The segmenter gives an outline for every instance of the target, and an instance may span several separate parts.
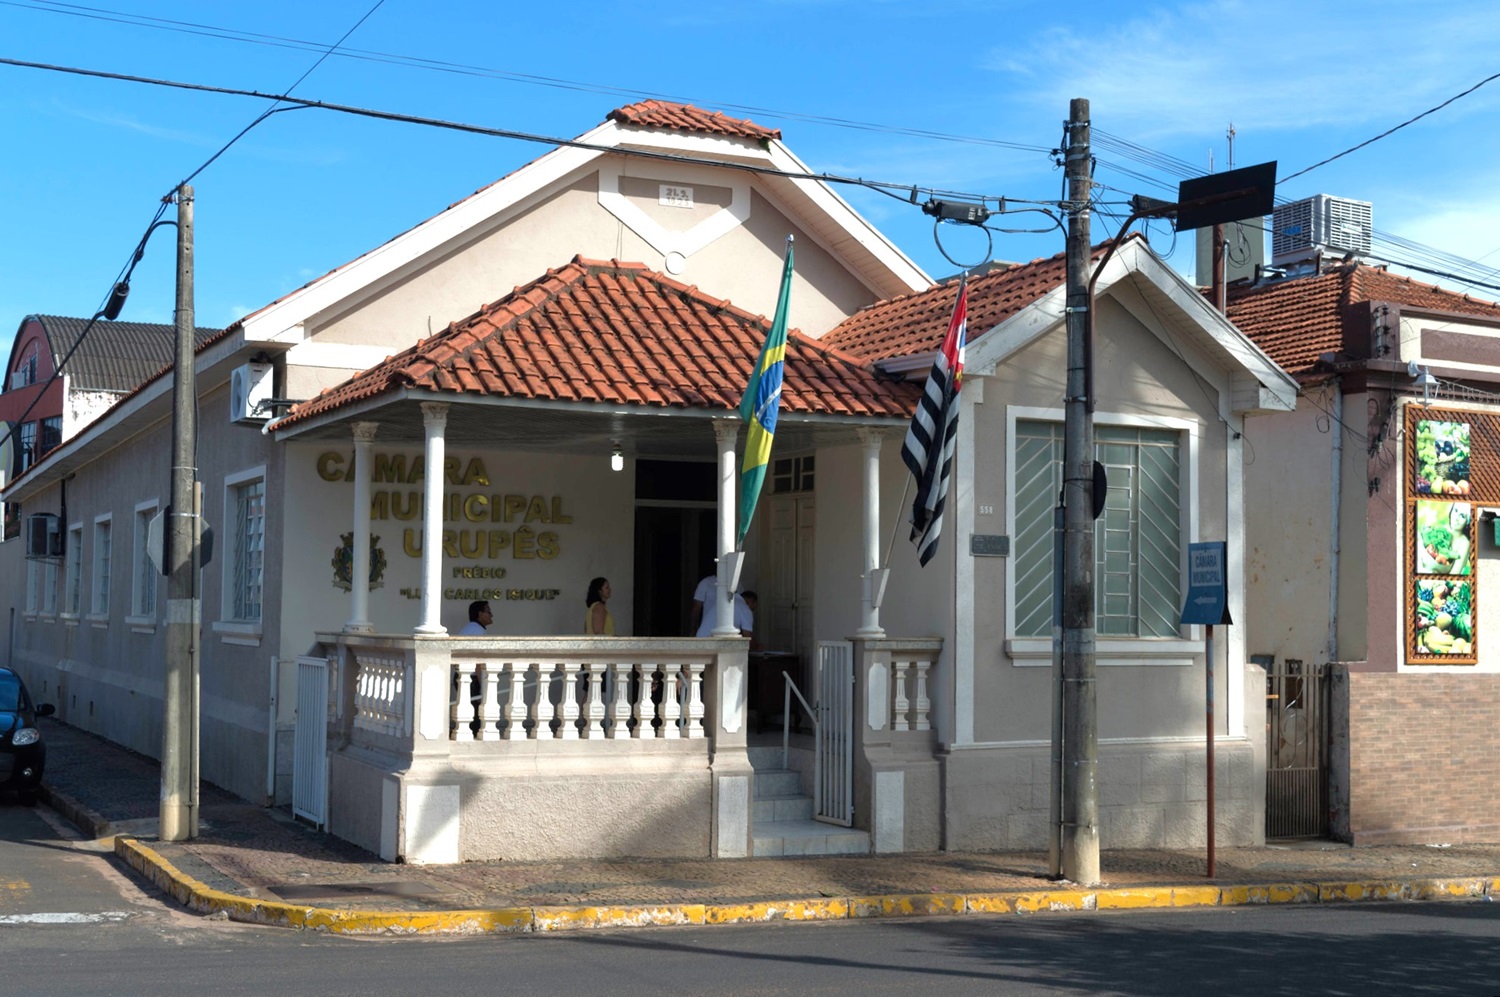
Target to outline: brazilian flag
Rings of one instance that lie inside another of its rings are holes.
[[[787,333],[787,317],[793,269],[793,241],[788,236],[779,296],[770,331],[751,374],[739,407],[740,416],[749,426],[741,470],[740,510],[736,546],[740,546],[751,522],[769,462],[781,398]]]

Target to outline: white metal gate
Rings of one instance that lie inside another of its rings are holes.
[[[818,720],[816,729],[814,795],[815,820],[850,826],[853,818],[852,756],[853,752],[853,650],[851,642],[825,641],[818,644],[816,689]]]
[[[326,750],[329,700],[329,662],[326,658],[298,657],[297,662],[297,689],[292,797],[293,813],[321,827],[326,825],[328,767]]]

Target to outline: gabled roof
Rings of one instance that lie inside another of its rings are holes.
[[[823,336],[819,340],[867,360],[882,360],[932,352],[939,348],[957,297],[958,281],[954,279],[922,292],[883,300],[860,310]],[[971,341],[1065,283],[1066,271],[1065,252],[1054,256],[992,270],[968,279],[968,333]],[[1109,246],[1106,242],[1093,248],[1092,259],[1097,262]]]
[[[1351,264],[1317,275],[1288,279],[1260,285],[1233,285],[1227,289],[1227,308],[1230,319],[1282,367],[1296,377],[1309,373],[1321,354],[1345,350],[1345,315],[1350,306],[1369,301],[1383,301],[1421,309],[1500,319],[1500,304],[1453,292],[1364,264]]]
[[[552,187],[597,166],[597,161],[612,154],[663,153],[732,169],[751,161],[785,173],[804,175],[812,171],[780,142],[780,131],[683,104],[649,100],[613,110],[603,124],[532,161],[376,247],[250,313],[229,326],[248,343],[283,342],[290,346],[301,340],[301,322],[329,308],[347,308],[356,298],[372,294],[407,270],[458,243]],[[773,172],[757,180],[803,216],[802,222],[878,296],[929,285],[931,279],[889,239],[863,219],[823,181],[785,178]],[[695,142],[700,138],[749,138],[735,149],[699,147]]]
[[[720,112],[712,112],[690,105],[649,99],[611,111],[606,119],[637,127],[658,128],[706,134],[720,134],[763,141],[782,137],[779,129],[766,128],[748,120],[731,118]]]
[[[77,346],[63,369],[74,389],[120,392],[132,391],[174,362],[176,330],[171,325],[98,320],[80,344],[79,340],[90,321],[85,318],[32,314],[26,321],[35,320],[40,324],[46,336],[54,363],[60,362]],[[223,333],[221,329],[198,327],[195,331],[196,347]]]
[[[1217,360],[1229,375],[1233,411],[1289,410],[1295,403],[1297,384],[1224,317],[1210,307],[1201,294],[1153,253],[1143,237],[1135,234],[1121,241],[1107,262],[1102,259],[1110,244],[1095,245],[1090,253],[1097,271],[1095,296],[1114,295],[1148,325],[1159,325],[1171,338],[1185,337]],[[982,377],[1036,339],[1062,325],[1065,316],[1066,260],[1063,254],[969,278],[967,369]],[[890,370],[925,375],[925,367],[910,362],[939,348],[958,292],[956,280],[925,292],[880,302],[853,315],[819,340],[872,362]]]
[[[728,410],[736,408],[768,332],[768,321],[638,264],[577,258],[401,353],[296,407],[273,426],[278,434],[312,418],[385,396],[397,401],[405,390],[562,403],[602,404],[662,408]],[[856,358],[792,330],[787,340],[782,412],[865,417],[908,417],[914,408],[917,388],[879,377]]]

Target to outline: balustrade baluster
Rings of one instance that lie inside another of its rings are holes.
[[[903,661],[892,661],[893,671],[894,691],[892,699],[892,731],[906,731],[910,729],[908,719],[910,704],[906,692],[907,673],[911,662]]]
[[[651,724],[655,716],[655,711],[652,694],[656,664],[640,664],[639,669],[639,682],[634,710],[635,726],[631,733],[632,738],[652,737],[654,735]]]
[[[681,663],[667,663],[662,665],[664,676],[664,683],[661,700],[661,725],[657,731],[657,737],[668,739],[680,739],[682,734],[679,724],[681,713],[681,703],[679,699],[679,680]]]
[[[630,691],[633,666],[630,662],[615,662],[612,666],[614,685],[605,724],[605,738],[629,737],[629,722],[631,714]]]
[[[524,726],[527,710],[524,694],[526,672],[530,666],[517,662],[511,662],[509,666],[509,683],[510,693],[504,709],[505,724],[504,735],[507,739],[524,739],[526,735]]]
[[[930,715],[931,705],[927,689],[928,671],[932,665],[931,661],[922,660],[915,663],[916,675],[915,720],[914,729],[920,731],[930,730]]]
[[[530,734],[531,738],[551,739],[557,736],[552,730],[551,725],[554,714],[554,708],[551,698],[552,678],[555,666],[549,667],[538,663],[533,665],[536,676],[536,693],[532,711],[533,727]]]
[[[686,679],[687,687],[684,698],[687,705],[685,713],[685,736],[690,739],[700,739],[705,737],[703,722],[705,707],[702,696],[703,678],[706,662],[694,662],[686,665],[687,675]]]
[[[482,670],[483,683],[479,717],[480,723],[478,735],[480,741],[499,740],[501,735],[497,725],[500,716],[499,703],[499,683],[504,665],[496,663],[486,663],[481,666]]]
[[[578,720],[580,712],[576,689],[578,674],[581,664],[575,661],[562,662],[563,676],[560,716],[561,720],[558,736],[562,739],[572,740],[579,738]]]
[[[588,739],[603,738],[603,727],[602,722],[605,712],[603,696],[605,680],[608,673],[608,665],[591,663],[583,665],[586,686],[585,695],[583,736]]]
[[[451,724],[450,729],[450,739],[457,741],[474,741],[472,726],[475,715],[472,697],[472,686],[478,664],[472,661],[462,660],[454,662],[453,667],[455,687],[450,707]]]

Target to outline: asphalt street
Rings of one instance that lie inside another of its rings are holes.
[[[355,938],[250,926],[190,914],[125,872],[116,859],[80,837],[48,810],[0,803],[0,945],[5,952],[0,994],[156,995],[185,988],[231,994],[272,991],[355,995],[426,992],[598,994],[908,994],[940,991],[961,994],[1253,994],[1264,997],[1316,994],[1491,994],[1500,992],[1500,904],[1453,902],[1218,908],[1049,915],[821,922],[520,935]]]

